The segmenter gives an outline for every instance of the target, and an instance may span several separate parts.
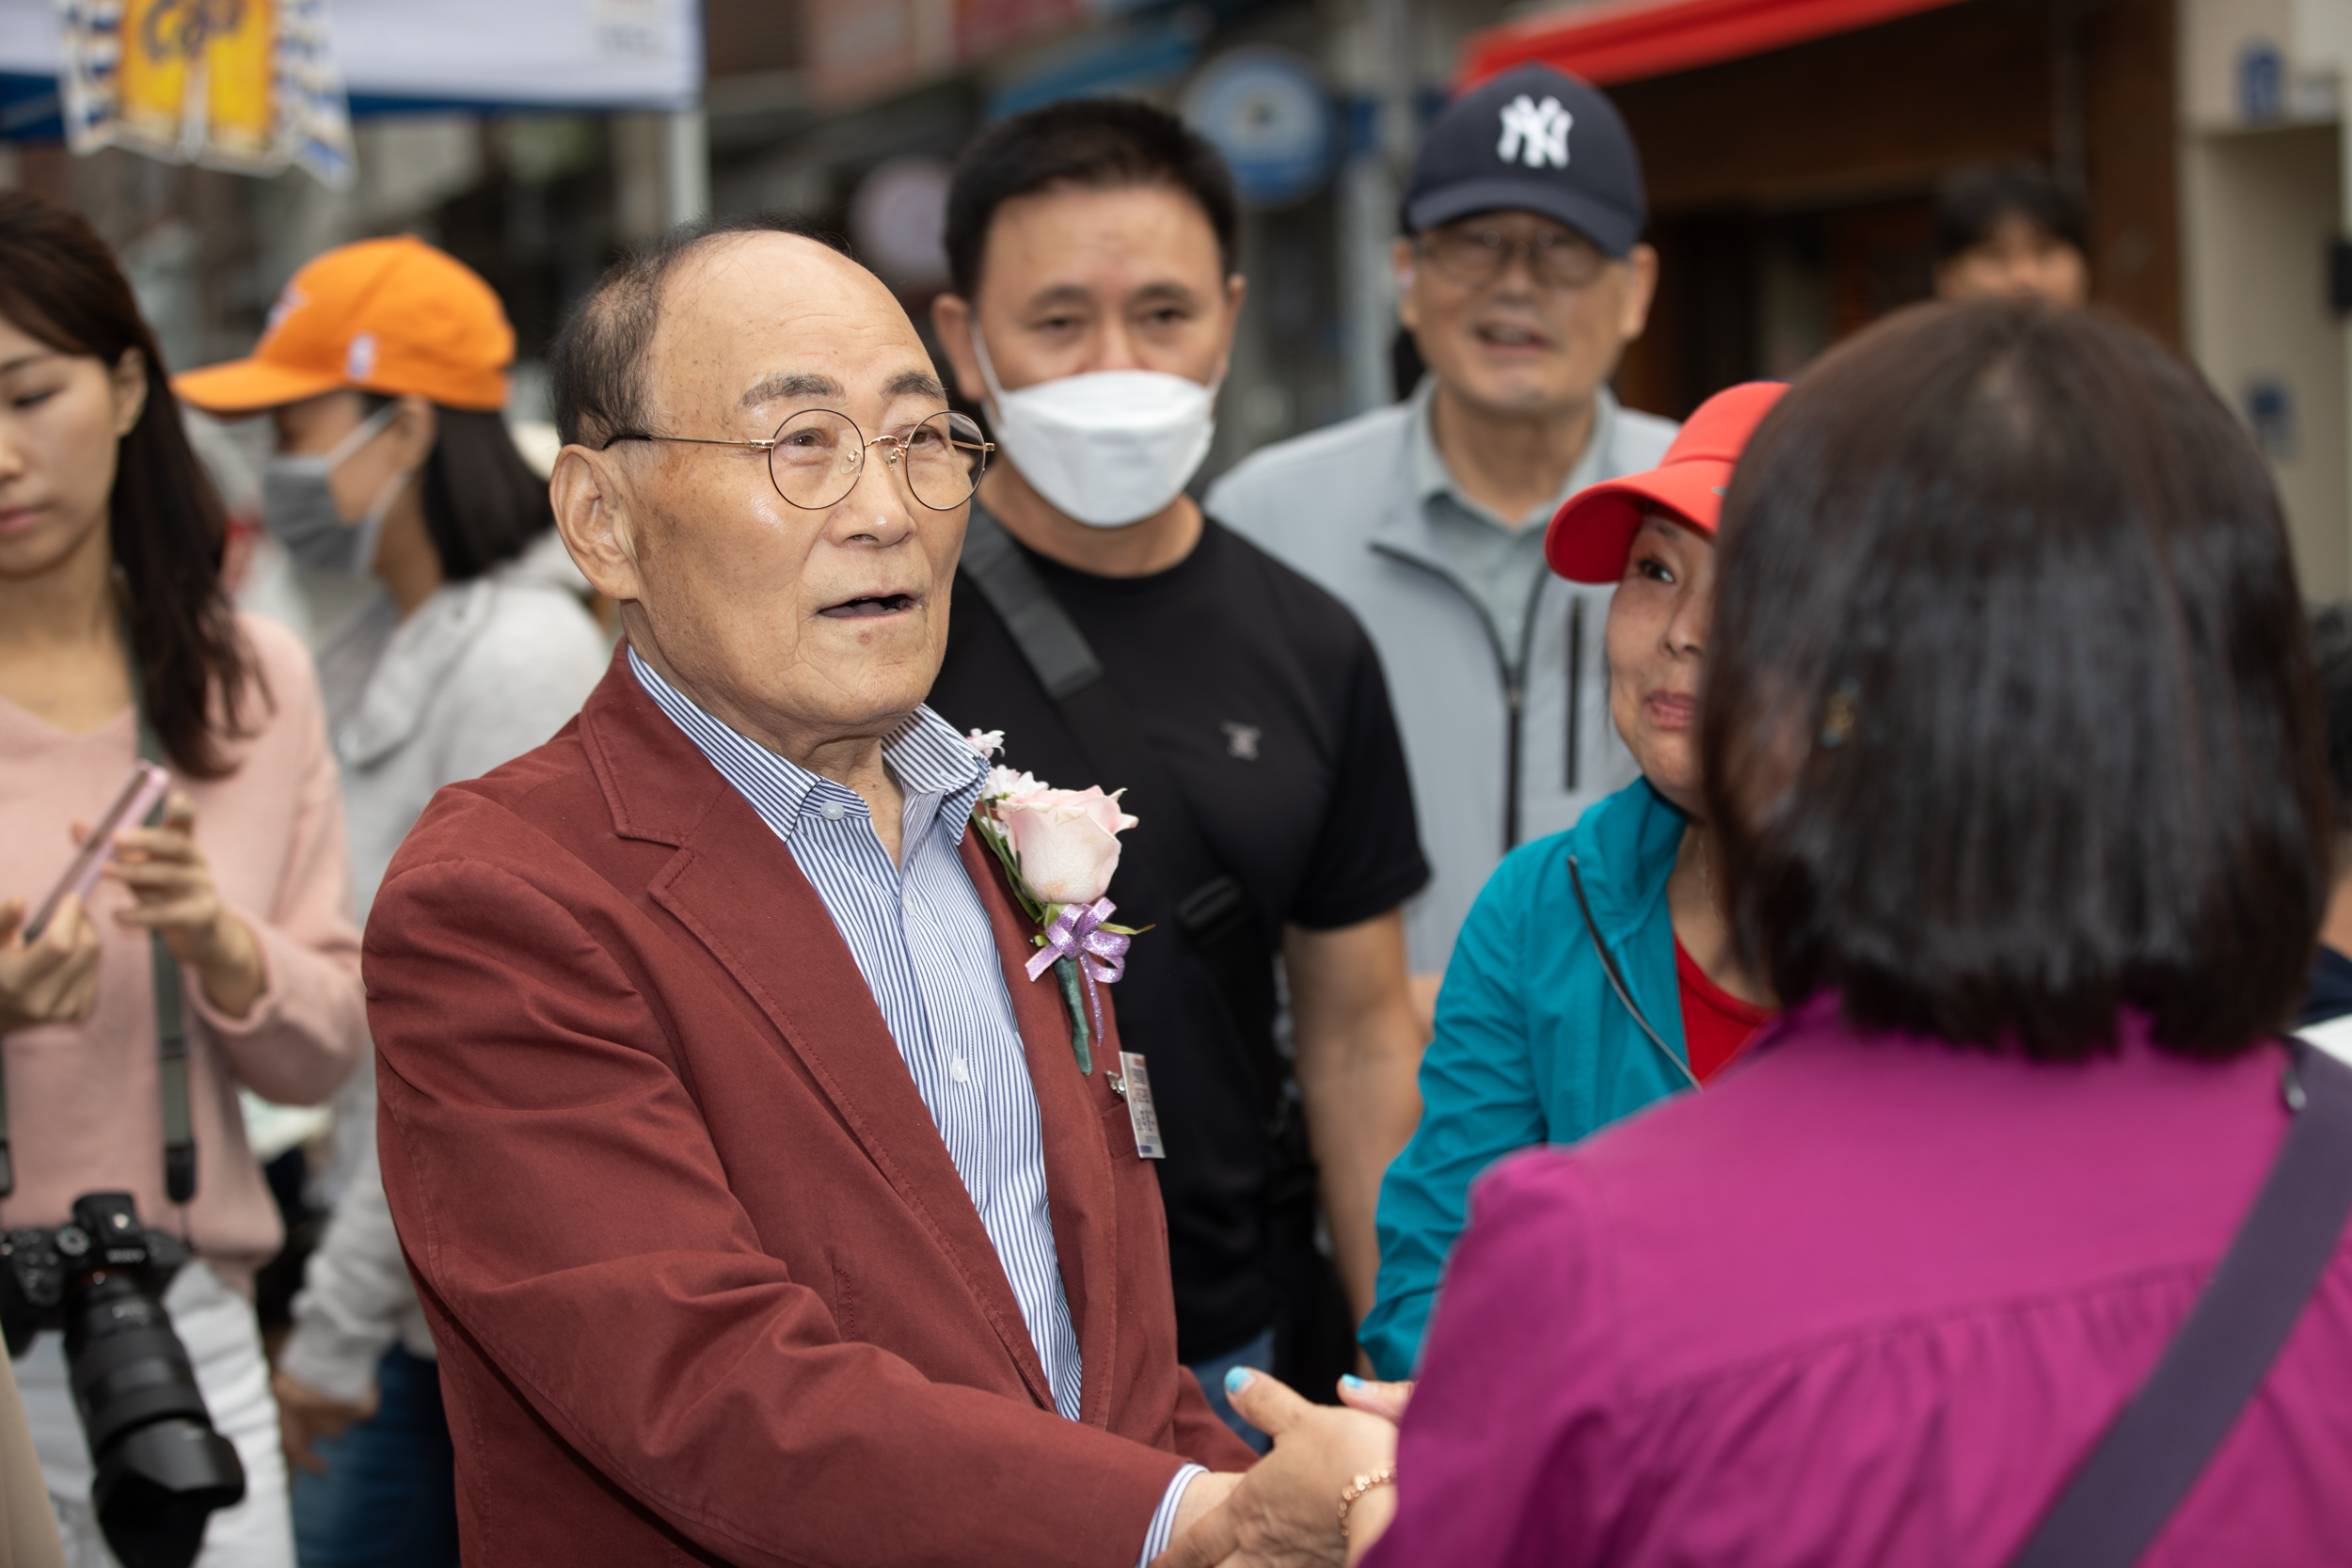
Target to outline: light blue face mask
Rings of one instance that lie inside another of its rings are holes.
[[[326,453],[273,455],[267,462],[262,478],[262,510],[265,523],[298,564],[313,571],[363,577],[372,571],[384,519],[413,472],[405,469],[389,480],[360,519],[346,522],[337,505],[328,477],[336,467],[389,425],[400,410],[399,404],[387,404]]]

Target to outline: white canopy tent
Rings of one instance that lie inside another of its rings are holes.
[[[689,0],[326,0],[332,51],[356,111],[418,105],[675,109],[691,106],[699,98],[704,74],[698,5]],[[0,0],[0,76],[55,77],[60,66],[55,0]]]

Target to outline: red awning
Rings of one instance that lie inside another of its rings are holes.
[[[1514,22],[1473,34],[1466,44],[1456,87],[1473,85],[1514,66],[1533,62],[1549,64],[1602,86],[1700,67],[1870,25],[1947,4],[1955,0],[1605,0],[1597,4]]]

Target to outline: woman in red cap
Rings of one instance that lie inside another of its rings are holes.
[[[1656,469],[1582,490],[1554,516],[1546,544],[1552,569],[1576,581],[1617,583],[1607,622],[1613,719],[1644,776],[1586,812],[1573,830],[1521,847],[1491,877],[1464,927],[1446,974],[1421,1080],[1425,1110],[1415,1136],[1389,1170],[1380,1196],[1378,1300],[1359,1336],[1381,1377],[1411,1377],[1440,1272],[1463,1224],[1470,1182],[1497,1159],[1529,1145],[1570,1142],[1722,1070],[1770,1012],[1770,994],[1732,958],[1721,905],[1697,760],[1698,698],[1714,598],[1715,529],[1723,493],[1744,442],[1786,388],[1751,382],[1716,394],[1692,414]]]

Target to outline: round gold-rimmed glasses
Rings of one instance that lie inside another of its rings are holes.
[[[829,508],[846,499],[857,483],[870,447],[884,448],[886,464],[901,472],[914,499],[931,510],[948,511],[963,504],[972,498],[993,447],[970,417],[943,410],[898,435],[885,435],[867,441],[849,416],[829,409],[805,409],[788,418],[765,440],[726,440],[623,432],[607,438],[602,448],[631,440],[722,446],[764,451],[774,488],[787,503],[808,511]]]

